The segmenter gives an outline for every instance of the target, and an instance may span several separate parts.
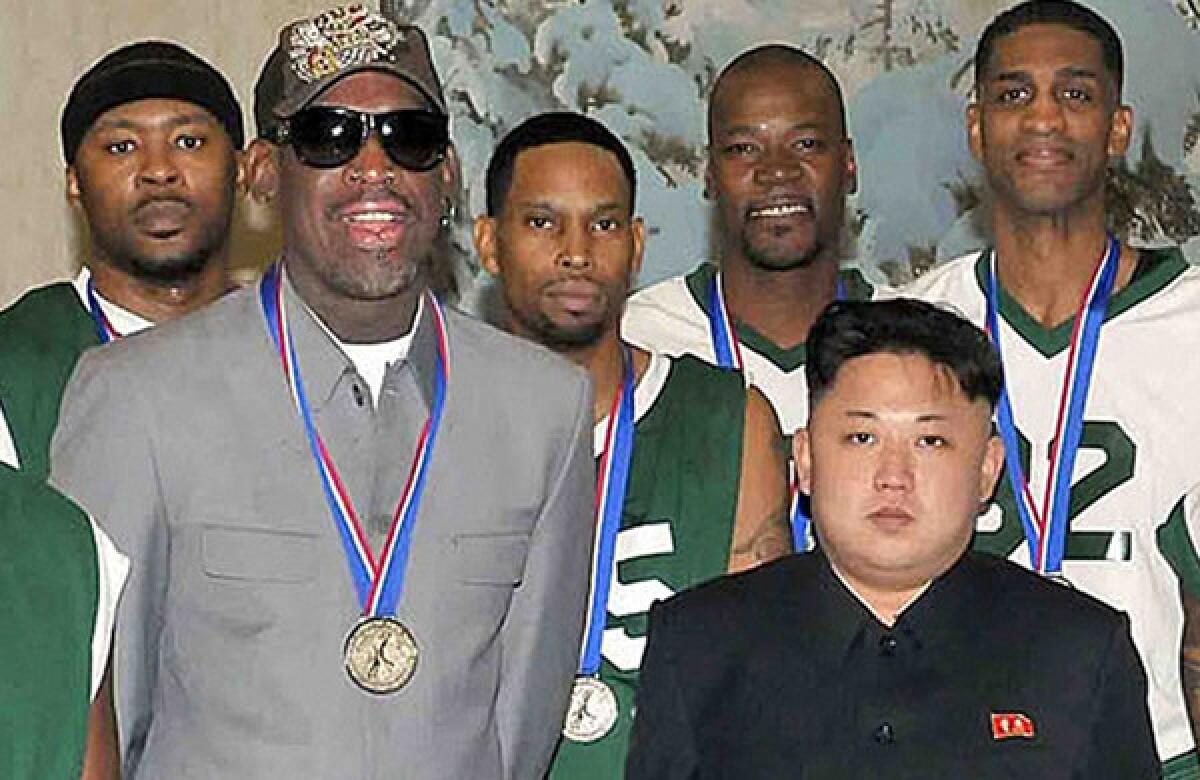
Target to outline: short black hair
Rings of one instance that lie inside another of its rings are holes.
[[[836,99],[843,136],[847,134],[847,122],[844,96],[840,84],[830,69],[819,59],[799,48],[787,44],[773,43],[754,47],[739,54],[723,68],[713,83],[710,93],[707,111],[707,127],[710,140],[712,136],[714,100],[724,80],[736,72],[767,64],[789,64],[804,68],[812,68],[827,82]]]
[[[835,301],[826,308],[811,328],[807,341],[806,375],[810,408],[814,406],[832,386],[841,367],[854,358],[882,353],[921,356],[953,373],[965,397],[972,401],[985,399],[994,410],[1002,389],[1002,368],[999,357],[986,333],[958,314],[926,302],[906,297],[883,301]]]
[[[1103,64],[1115,81],[1119,98],[1123,83],[1124,57],[1122,44],[1116,31],[1111,24],[1091,9],[1070,0],[1028,0],[1003,12],[990,23],[979,39],[974,60],[975,80],[977,87],[981,82],[992,58],[998,38],[1013,34],[1028,26],[1040,24],[1060,25],[1087,34],[1100,44]]]
[[[615,155],[626,177],[629,187],[631,213],[636,200],[636,170],[628,149],[619,138],[598,121],[575,112],[547,112],[527,119],[508,133],[497,146],[488,165],[486,176],[486,208],[488,217],[496,217],[502,209],[510,188],[517,157],[523,150],[559,143],[575,142],[589,144],[610,152]]]

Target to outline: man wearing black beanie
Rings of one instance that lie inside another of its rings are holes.
[[[42,479],[48,471],[48,449],[63,388],[83,350],[197,309],[223,294],[230,287],[227,277],[229,232],[236,198],[243,187],[243,123],[240,105],[225,78],[210,65],[177,44],[147,40],[114,50],[91,67],[74,85],[61,116],[61,133],[68,199],[81,208],[91,238],[86,265],[75,280],[33,289],[0,315],[0,358],[6,367],[0,379],[0,459]]]

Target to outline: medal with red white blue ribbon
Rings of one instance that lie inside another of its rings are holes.
[[[607,604],[615,569],[615,548],[627,491],[634,441],[635,420],[634,397],[634,368],[628,349],[623,352],[623,378],[609,414],[604,447],[598,471],[594,515],[596,534],[593,556],[593,574],[579,676],[575,680],[563,732],[568,740],[585,743],[595,741],[606,735],[616,723],[618,711],[616,698],[610,687],[599,678],[603,634],[607,619]]]
[[[719,271],[712,276],[707,290],[709,327],[716,364],[720,367],[745,372],[744,364],[735,328],[724,299],[721,275]],[[810,519],[799,489],[798,481],[793,462],[789,458],[788,477],[791,506],[791,525],[794,551],[803,552],[808,550]],[[834,300],[844,300],[846,296],[843,282],[839,277],[836,287]]]
[[[86,287],[86,294],[89,313],[97,336],[101,344],[106,344],[122,336],[112,325],[102,308],[98,297],[94,289],[93,281],[89,276]]]
[[[1083,417],[1101,331],[1116,278],[1120,254],[1120,243],[1110,234],[1107,239],[1106,253],[1094,271],[1075,317],[1049,459],[1045,492],[1039,510],[1020,461],[1017,429],[1006,382],[997,408],[997,424],[1005,446],[1007,471],[1029,548],[1032,569],[1045,576],[1061,579],[1069,514],[1071,483],[1077,453],[1082,435]],[[1003,364],[999,324],[999,287],[994,250],[989,257],[987,287],[987,329]]]
[[[278,264],[268,270],[260,284],[260,297],[267,328],[275,345],[295,405],[303,424],[328,507],[341,541],[362,610],[362,618],[347,638],[345,652],[347,672],[359,686],[373,693],[389,693],[401,689],[411,678],[416,668],[417,645],[409,630],[393,617],[402,593],[409,550],[445,403],[448,380],[448,346],[442,309],[435,295],[427,294],[437,338],[437,359],[433,399],[429,415],[419,437],[406,485],[396,508],[381,557],[376,558],[332,458],[317,431],[300,372],[286,316],[280,268]]]

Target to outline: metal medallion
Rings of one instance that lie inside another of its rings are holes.
[[[375,694],[389,694],[398,691],[410,681],[416,669],[419,654],[416,642],[411,632],[395,618],[374,617],[361,620],[347,636],[344,648],[345,668],[352,681],[365,691]]]
[[[610,687],[596,676],[580,676],[575,678],[562,735],[570,741],[578,743],[590,743],[601,739],[611,731],[617,720],[619,712],[617,697]]]

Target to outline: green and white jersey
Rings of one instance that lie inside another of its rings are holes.
[[[1180,651],[1183,621],[1179,585],[1200,597],[1200,566],[1194,540],[1200,540],[1200,362],[1200,271],[1189,267],[1177,250],[1145,252],[1130,284],[1112,296],[1101,332],[1073,478],[1063,574],[1074,586],[1127,613],[1149,680],[1149,703],[1165,777],[1200,777],[1180,679]],[[1040,504],[1047,480],[1048,460],[1074,320],[1049,330],[1041,326],[1001,289],[999,294],[1000,334],[1008,390],[1032,494]],[[962,257],[932,271],[899,292],[904,295],[952,305],[982,328],[986,319],[987,252]],[[978,523],[975,547],[1029,565],[1030,557],[1008,479],[1004,476],[993,505]]]
[[[557,780],[609,780],[622,777],[632,723],[638,674],[646,642],[647,618],[652,603],[726,572],[738,494],[746,389],[737,373],[715,368],[689,356],[675,360],[653,352],[650,363],[634,390],[635,436],[629,481],[615,551],[616,570],[608,600],[606,626],[602,640],[600,677],[612,688],[618,700],[619,717],[611,733],[591,744],[561,742],[549,776]],[[607,419],[595,426],[594,450],[598,458],[603,450]]]
[[[86,266],[72,282],[58,282],[26,292],[16,303],[0,312],[0,360],[6,368],[0,378],[0,461],[40,479],[45,479],[49,471],[49,444],[56,426],[61,398],[75,365],[83,351],[100,344],[87,302],[87,291],[91,276]],[[96,295],[97,300],[105,315],[119,334],[127,335],[152,327],[151,322]]]
[[[691,354],[710,364],[717,364],[710,327],[708,294],[709,286],[716,273],[716,267],[706,263],[687,275],[670,278],[637,292],[627,300],[622,326],[622,336],[628,342],[651,351],[659,351],[674,356]],[[804,343],[788,349],[780,348],[754,329],[739,322],[734,322],[745,367],[746,382],[759,388],[772,404],[785,434],[789,435],[807,423],[807,387],[804,366],[807,352]],[[847,296],[854,300],[870,300],[874,291],[871,284],[856,270],[843,270],[839,277]]]

